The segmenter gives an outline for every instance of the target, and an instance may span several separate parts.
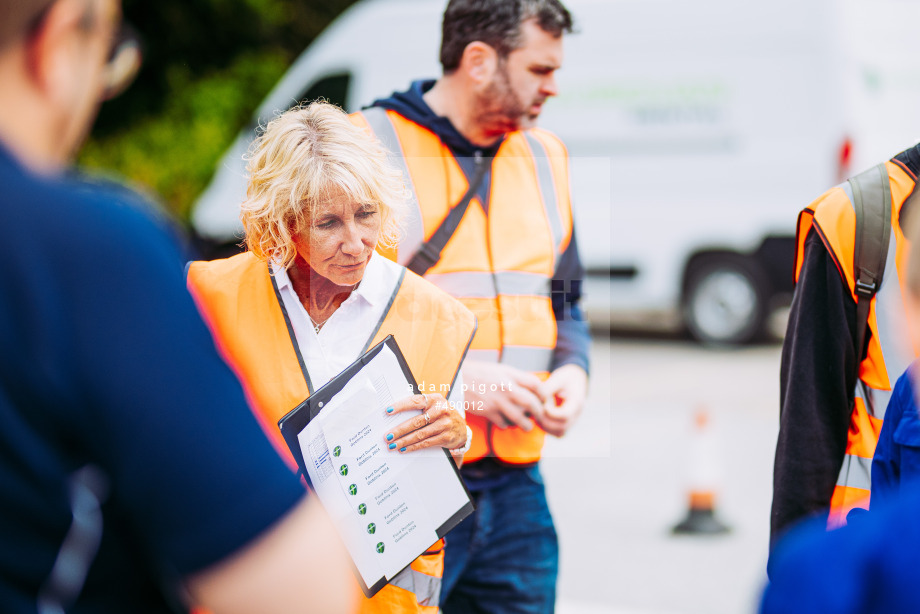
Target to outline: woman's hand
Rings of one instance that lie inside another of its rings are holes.
[[[385,436],[389,450],[393,451],[406,452],[437,446],[452,450],[463,447],[466,443],[467,433],[465,421],[458,411],[453,410],[442,395],[434,393],[413,395],[395,403],[386,411],[391,414],[415,410],[423,410],[422,414],[409,419],[399,424]]]

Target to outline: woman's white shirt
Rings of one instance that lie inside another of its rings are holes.
[[[307,312],[296,293],[286,270],[272,263],[271,268],[298,345],[314,388],[318,389],[351,364],[360,356],[371,335],[375,333],[399,281],[402,267],[375,252],[369,260],[362,279],[357,287],[324,324],[317,335]],[[447,396],[453,408],[463,412],[462,374],[458,374],[455,385]]]

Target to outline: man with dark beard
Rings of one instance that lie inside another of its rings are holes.
[[[472,435],[462,472],[478,510],[449,534],[441,597],[443,612],[553,612],[559,547],[538,467],[545,432],[561,437],[577,419],[586,396],[590,336],[578,305],[584,272],[573,233],[566,149],[553,134],[534,128],[544,102],[557,93],[555,75],[563,63],[562,36],[572,30],[572,16],[558,0],[450,0],[444,14],[440,58],[444,73],[437,81],[421,81],[353,116],[355,122],[372,130],[392,153],[415,197],[400,245],[388,255],[459,299],[478,316],[479,327],[462,370],[468,422]]]

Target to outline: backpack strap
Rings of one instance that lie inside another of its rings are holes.
[[[457,205],[452,208],[447,216],[429,239],[421,245],[419,249],[406,266],[410,270],[422,276],[439,261],[442,251],[459,226],[460,222],[468,207],[471,200],[478,190],[491,163],[483,158],[477,150],[475,158],[475,170],[467,191]]]
[[[451,209],[446,217],[428,240],[422,243],[405,267],[422,276],[439,261],[442,251],[456,231],[473,197],[481,185],[485,175],[491,165],[491,161],[483,159],[481,153],[477,151],[474,156],[475,170],[470,180],[468,189],[459,202]],[[383,107],[371,106],[361,111],[376,136],[389,151],[388,159],[400,168],[408,186],[410,174],[404,158],[397,153],[401,151],[398,137]]]
[[[856,341],[857,362],[861,361],[866,351],[866,337],[870,304],[881,285],[887,260],[891,230],[891,196],[888,172],[885,164],[880,164],[849,179],[853,195],[856,223],[854,261],[855,291],[857,298]]]

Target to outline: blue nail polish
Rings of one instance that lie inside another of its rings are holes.
[[[392,407],[388,407],[386,410],[387,413],[392,413],[394,410],[394,408]]]
[[[391,450],[396,448],[396,444],[394,443],[390,443],[389,445],[389,449],[391,449]]]
[[[406,448],[404,447],[400,449],[400,452],[405,452],[406,450]],[[391,444],[394,445],[395,447],[395,444]]]
[[[387,441],[391,441],[394,437],[394,436],[391,432],[389,435],[388,433],[386,437]]]

